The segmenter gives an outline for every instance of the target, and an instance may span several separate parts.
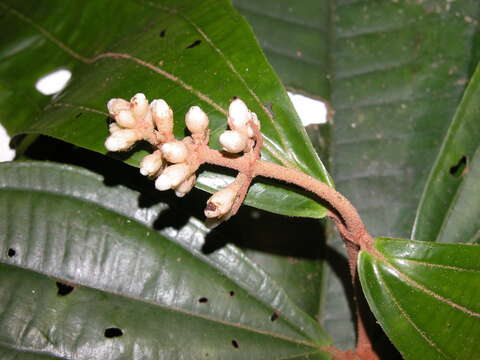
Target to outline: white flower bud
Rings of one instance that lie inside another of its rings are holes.
[[[209,218],[220,217],[228,213],[231,209],[234,201],[237,194],[236,187],[229,186],[215,193],[211,196],[207,202],[207,205],[204,211],[205,215]]]
[[[245,103],[241,100],[237,98],[231,102],[229,108],[228,117],[228,121],[229,127],[233,130],[241,131],[242,132],[246,132],[251,117],[251,113]]]
[[[173,163],[181,163],[186,161],[188,157],[189,153],[187,148],[183,142],[179,141],[170,142],[164,143],[161,147],[162,152],[164,157],[168,162]]]
[[[196,106],[192,106],[187,113],[185,117],[185,122],[188,129],[192,134],[201,134],[205,132],[208,127],[209,123],[208,117],[205,113],[200,107]]]
[[[237,153],[242,152],[246,148],[248,139],[245,134],[238,131],[227,130],[220,135],[219,140],[225,151],[232,153]]]
[[[161,168],[163,163],[162,160],[162,155],[161,151],[157,150],[151,154],[145,156],[142,160],[140,164],[140,173],[145,176],[152,176],[156,174]]]
[[[186,195],[194,187],[196,180],[196,175],[192,175],[188,178],[177,187],[175,189],[175,193],[177,197],[182,197]]]
[[[115,118],[116,122],[122,127],[127,128],[134,128],[136,125],[136,121],[131,111],[129,110],[121,110],[117,115]]]
[[[117,98],[112,98],[114,99],[109,100],[107,104],[107,107],[110,115],[114,117],[121,111],[124,110],[129,110],[130,108],[130,103],[127,101],[123,99]]]
[[[113,133],[122,129],[116,122],[111,122],[113,123],[109,124],[109,130],[110,134],[114,134]]]
[[[134,117],[139,120],[143,119],[147,113],[148,111],[148,102],[144,94],[142,93],[138,93],[132,97],[130,101],[130,108]]]
[[[167,103],[162,99],[153,100],[150,106],[152,113],[153,117],[153,121],[154,121],[158,130],[162,135],[167,136],[173,134],[173,113],[171,109]]]
[[[155,187],[159,190],[162,191],[177,187],[179,185],[189,177],[191,173],[189,165],[184,163],[180,163],[182,164],[178,164],[172,165],[167,167],[157,179],[155,183]]]
[[[141,139],[141,134],[137,130],[131,129],[123,129],[116,131],[107,138],[105,142],[105,147],[110,151],[122,151],[126,150],[132,146],[135,142]]]

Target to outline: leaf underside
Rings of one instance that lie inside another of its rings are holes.
[[[319,349],[329,342],[319,325],[296,306],[274,280],[233,246],[228,246],[207,256],[200,251],[206,229],[193,219],[181,229],[166,228],[161,235],[149,226],[166,210],[165,203],[143,209],[137,205],[139,193],[120,186],[106,187],[99,176],[71,166],[46,163],[18,162],[0,165],[0,229],[0,310],[0,351],[10,357],[19,352],[50,355],[54,358],[91,358],[92,354],[107,359],[126,357],[134,359],[149,358],[176,359],[181,358],[271,358],[320,359],[329,357]],[[72,287],[71,292],[61,293],[61,286]]]
[[[461,103],[450,126],[438,157],[432,170],[422,196],[422,200],[418,209],[412,234],[412,238],[426,241],[476,243],[480,242],[480,224],[478,220],[480,216],[480,203],[478,195],[480,191],[480,120],[480,65],[477,69],[466,90]]]
[[[475,41],[478,31],[476,20],[479,14],[480,4],[477,0],[454,2],[423,1],[349,1],[337,1],[333,59],[335,66],[332,101],[335,112],[335,126],[333,130],[332,147],[335,179],[338,189],[352,201],[371,233],[395,237],[409,237],[420,197],[428,175],[472,71],[472,64],[476,66]]]
[[[164,98],[171,106],[176,114],[175,135],[182,138],[185,132],[183,116],[191,105],[200,105],[209,115],[211,127],[211,144],[218,148],[218,136],[226,127],[226,109],[233,96],[241,97],[260,118],[265,142],[262,156],[266,159],[300,169],[330,184],[330,178],[310,143],[284,89],[260,50],[248,26],[227,1],[196,2],[192,0],[176,1],[124,1],[120,2],[100,1],[56,1],[0,1],[0,9],[4,15],[0,23],[5,45],[0,55],[2,80],[0,84],[1,118],[11,134],[24,133],[42,133],[100,153],[107,153],[103,144],[107,135],[106,102],[113,97],[130,98],[135,92],[144,92],[149,99]],[[325,209],[309,196],[287,187],[277,187],[264,183],[257,183],[250,190],[246,204],[277,213],[318,218],[325,216]],[[52,98],[39,94],[35,89],[35,83],[41,77],[61,67],[72,71],[72,78],[65,90]],[[218,172],[207,171],[200,179],[198,187],[211,191],[229,182],[232,178]],[[140,146],[131,151],[120,155],[123,160],[136,166],[146,153]]]
[[[478,300],[480,295],[480,246],[457,244],[440,244],[425,242],[384,238],[376,238],[375,249],[379,252],[380,257],[361,251],[359,258],[359,271],[362,287],[373,312],[387,334],[405,359],[418,359],[420,353],[422,359],[475,359],[480,351],[480,304]]]

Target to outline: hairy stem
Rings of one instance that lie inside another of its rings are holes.
[[[378,358],[373,349],[363,321],[359,301],[362,295],[357,272],[357,261],[359,249],[364,249],[370,252],[376,252],[373,248],[373,239],[368,233],[358,213],[351,203],[344,196],[328,185],[300,171],[273,163],[253,158],[249,155],[229,157],[218,151],[211,149],[207,146],[200,146],[197,150],[197,154],[201,163],[207,163],[237,170],[241,174],[246,174],[248,178],[252,179],[256,176],[261,176],[278,180],[294,185],[311,192],[327,203],[329,209],[328,216],[332,218],[345,243],[352,280],[357,308],[357,346],[355,351],[341,351],[332,347],[324,349],[338,359],[364,359],[373,360]]]
[[[333,188],[315,178],[300,171],[270,162],[259,160],[252,162],[248,159],[243,157],[227,157],[219,151],[213,150],[205,146],[203,146],[196,151],[202,162],[229,168],[236,170],[242,173],[252,173],[253,176],[261,176],[278,180],[293,184],[313,193],[328,204],[331,211],[337,214],[340,221],[339,229],[348,240],[362,249],[371,249],[372,239],[368,233],[358,213],[351,203],[342,195]]]

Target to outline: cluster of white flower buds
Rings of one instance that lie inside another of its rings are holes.
[[[140,164],[140,171],[142,175],[156,178],[155,187],[161,191],[173,189],[178,197],[182,197],[192,189],[196,181],[195,171],[199,168],[195,153],[196,145],[207,145],[209,132],[208,128],[209,122],[208,116],[197,106],[191,106],[185,117],[185,123],[191,134],[182,140],[176,140],[173,134],[173,111],[165,101],[161,99],[154,100],[149,104],[144,94],[138,93],[129,101],[122,99],[111,99],[107,105],[109,113],[115,121],[109,128],[111,134],[105,142],[105,147],[110,151],[122,151],[127,150],[136,142],[140,140],[146,140],[156,147],[152,153],[144,157]],[[219,140],[224,150],[234,154],[251,151],[255,144],[255,127],[259,130],[260,124],[256,115],[248,109],[244,102],[239,99],[234,99],[230,105],[228,115],[228,124],[230,129],[221,134]],[[232,208],[242,187],[250,184],[244,184],[244,178],[240,173],[236,180],[228,186],[213,194],[208,201],[204,214],[209,218],[216,218],[222,221],[228,219],[232,214]]]
[[[255,135],[253,127],[255,125],[260,130],[260,124],[255,113],[251,112],[243,101],[237,98],[232,101],[229,107],[228,118],[228,124],[231,129],[221,133],[219,140],[224,150],[231,153],[249,152],[254,147],[254,135]]]

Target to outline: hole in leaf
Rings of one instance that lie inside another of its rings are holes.
[[[71,293],[74,289],[74,287],[70,285],[59,282],[56,282],[57,290],[58,288],[57,295],[60,296],[65,296]]]
[[[163,29],[160,33],[160,37],[163,38],[165,37],[166,33],[166,29]]]
[[[232,344],[234,348],[238,349],[239,347],[239,345],[237,341],[236,340],[232,340]]]
[[[12,248],[9,248],[7,254],[9,257],[12,257],[16,255],[16,251]]]
[[[466,156],[462,156],[456,165],[452,166],[450,169],[450,174],[458,178],[462,176],[468,171],[467,164],[467,158]]]
[[[271,316],[270,320],[273,322],[274,321],[278,319],[280,315],[278,312],[274,312]]]
[[[123,331],[121,329],[117,328],[107,328],[104,333],[104,334],[106,338],[110,338],[119,337],[123,335]]]
[[[38,79],[35,85],[37,91],[45,95],[52,95],[59,92],[65,88],[70,79],[72,75],[71,71],[64,69],[59,69],[46,75],[45,75]]]
[[[190,49],[195,47],[198,46],[201,42],[201,40],[195,40],[193,43],[186,47],[186,49]]]
[[[207,303],[208,301],[209,300],[205,297],[201,297],[198,301],[200,303]]]
[[[230,296],[234,296],[235,294],[235,292],[234,291],[230,291],[229,294]]]
[[[76,115],[75,114],[75,118],[78,118],[83,115],[82,114],[81,112],[79,113]]]

